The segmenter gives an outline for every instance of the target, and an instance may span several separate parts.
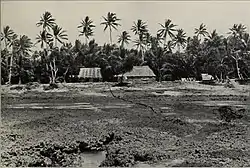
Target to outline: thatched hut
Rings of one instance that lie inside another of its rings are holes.
[[[78,77],[80,80],[81,81],[102,81],[101,68],[94,67],[96,68],[80,68],[80,71]]]
[[[122,76],[126,79],[141,79],[145,80],[150,79],[155,79],[156,75],[154,73],[149,67],[150,66],[134,66],[132,70],[130,72],[126,72],[126,73],[122,75],[123,74],[118,75],[118,77],[122,77]]]

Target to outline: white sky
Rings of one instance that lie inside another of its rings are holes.
[[[57,24],[67,31],[69,37],[69,41],[73,43],[77,39],[84,40],[78,36],[78,31],[77,27],[80,23],[81,19],[88,15],[93,20],[95,25],[96,25],[94,37],[99,44],[102,44],[109,41],[109,32],[103,32],[103,25],[99,25],[102,20],[102,16],[106,16],[108,12],[115,12],[118,18],[121,18],[121,27],[119,27],[118,32],[113,31],[113,41],[116,42],[118,34],[125,30],[127,31],[134,37],[130,29],[131,29],[134,20],[141,19],[147,22],[149,26],[150,33],[155,34],[160,27],[159,23],[163,23],[165,19],[170,19],[187,33],[188,36],[193,36],[194,30],[197,27],[202,23],[206,24],[210,33],[213,29],[217,29],[218,33],[225,35],[227,33],[234,23],[242,23],[247,26],[249,31],[250,25],[250,2],[244,1],[239,2],[237,1],[215,1],[211,2],[207,1],[158,1],[151,2],[147,1],[144,2],[140,1],[136,2],[130,1],[93,1],[51,1],[1,1],[1,27],[8,25],[19,35],[24,34],[28,35],[34,42],[36,36],[42,28],[36,27],[36,22],[38,22],[42,14],[46,11],[50,11],[56,20]]]

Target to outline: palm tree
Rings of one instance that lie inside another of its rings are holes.
[[[232,28],[228,29],[230,30],[229,34],[233,35],[233,37],[238,37],[242,38],[243,33],[247,32],[246,31],[246,27],[242,24],[234,24]]]
[[[85,36],[86,42],[87,44],[87,40],[88,40],[90,36],[93,36],[93,28],[96,26],[92,24],[94,23],[92,22],[94,21],[90,20],[89,16],[86,16],[84,20],[81,21],[81,24],[76,28],[82,28],[82,32],[81,30],[79,36]]]
[[[116,13],[114,13],[108,12],[107,17],[103,17],[104,20],[105,21],[100,24],[103,25],[101,24],[105,25],[104,30],[105,31],[109,26],[110,36],[110,42],[112,45],[112,33],[111,35],[112,31],[112,28],[116,30],[117,30],[117,27],[120,26],[122,26],[118,23],[116,22],[121,20],[122,19],[118,19],[116,15]]]
[[[35,45],[39,43],[41,43],[41,48],[44,49],[44,46],[48,44],[49,44],[50,39],[49,41],[50,38],[51,40],[53,36],[49,33],[48,33],[44,30],[39,32],[41,33],[39,34],[38,34],[36,38],[36,42]]]
[[[164,24],[164,25],[160,23],[158,24],[160,24],[162,28],[159,30],[158,29],[158,33],[162,38],[163,36],[164,41],[164,45],[165,47],[167,36],[168,36],[172,39],[176,36],[172,33],[177,30],[173,27],[177,26],[171,23],[172,21],[169,19],[167,19]]]
[[[12,53],[10,59],[10,64],[9,75],[9,79],[8,83],[11,84],[12,71],[13,61],[14,54],[15,52],[14,47],[17,41],[17,37],[19,37],[15,34],[14,34],[11,39],[11,42],[9,44],[11,48],[12,46]]]
[[[208,47],[211,47],[218,48],[222,46],[223,46],[223,36],[218,35],[217,31],[215,30],[213,30],[207,37],[206,39],[205,37],[205,42],[207,42]]]
[[[138,19],[136,23],[135,21],[134,24],[131,29],[134,33],[136,35],[141,36],[145,35],[148,31],[147,27],[148,27],[146,23],[147,22],[144,22],[140,19]]]
[[[183,29],[178,29],[177,32],[177,34],[173,41],[174,41],[174,46],[177,46],[178,52],[180,52],[180,47],[183,47],[184,48],[187,41],[186,38],[186,34]]]
[[[203,23],[198,27],[200,28],[195,28],[195,34],[199,39],[199,36],[203,36],[204,37],[208,35],[207,28],[206,30],[206,25],[203,24]]]
[[[133,46],[136,46],[138,51],[138,55],[142,54],[141,55],[141,58],[144,63],[144,56],[143,51],[145,48],[146,43],[145,39],[144,35],[145,36],[148,31],[146,22],[144,22],[140,19],[138,19],[136,23],[135,21],[134,24],[131,29],[134,33],[134,34],[139,36],[138,37],[136,40],[134,40],[135,45]]]
[[[228,43],[232,45],[230,50],[232,51],[228,52],[231,57],[235,60],[236,66],[237,75],[239,79],[242,79],[242,77],[240,73],[239,62],[239,61],[241,58],[240,52],[242,51],[241,45],[244,40],[242,37],[244,36],[242,35],[246,33],[246,27],[242,24],[234,24],[232,28],[228,29],[231,31],[228,33],[232,35],[228,37]]]
[[[55,24],[55,19],[53,18],[51,13],[47,11],[45,11],[45,12],[41,17],[39,21],[39,22],[36,23],[36,24],[38,27],[42,26],[43,30],[46,30],[47,31],[51,29]]]
[[[57,25],[56,25],[52,27],[53,35],[53,43],[54,43],[56,48],[58,47],[57,45],[57,41],[58,42],[62,44],[64,44],[63,40],[68,40],[68,38],[65,30],[64,30],[60,27]],[[56,82],[56,78],[58,70],[58,68],[56,66],[56,59],[54,55],[53,58],[52,62],[50,62],[51,74],[52,75],[51,78],[51,82],[54,84]]]
[[[64,44],[63,40],[68,40],[68,35],[67,35],[65,30],[62,29],[62,27],[60,27],[57,25],[53,26],[52,29],[53,33],[52,34],[54,39],[53,40],[56,48],[57,46],[58,48],[57,44],[58,42],[62,44]]]
[[[136,46],[136,48],[138,51],[138,55],[140,55],[141,53],[142,57],[141,59],[144,63],[144,58],[143,54],[144,50],[145,52],[146,46],[145,40],[143,40],[139,38],[136,39],[132,42],[134,42],[134,46]]]
[[[21,84],[21,75],[23,67],[22,66],[23,57],[25,56],[29,56],[29,51],[30,53],[32,46],[33,48],[33,43],[32,43],[30,38],[28,36],[24,35],[23,35],[18,39],[17,40],[17,41],[15,45],[16,49],[17,48],[16,52],[18,53],[19,57],[19,84]]]
[[[1,41],[4,41],[6,51],[7,50],[9,49],[7,48],[12,46],[12,54],[10,54],[9,73],[9,78],[8,83],[11,84],[12,69],[13,63],[13,46],[16,40],[17,36],[14,32],[10,27],[11,26],[7,26],[3,28],[3,32],[1,32]],[[8,65],[8,61],[5,62],[7,62],[7,66]],[[7,59],[8,60],[8,57],[6,57]]]
[[[124,48],[124,44],[129,44],[130,39],[131,41],[130,37],[131,37],[127,31],[123,31],[119,37],[118,38],[118,43],[121,43],[121,48]]]
[[[11,26],[7,26],[3,28],[3,32],[1,32],[1,41],[4,41],[5,47],[7,49],[9,44],[12,40],[12,38],[15,34],[14,31],[9,27]]]

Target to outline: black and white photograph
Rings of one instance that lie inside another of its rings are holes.
[[[96,1],[73,0],[69,1],[43,0],[1,0],[1,7],[1,108],[1,124],[0,128],[1,142],[1,154],[0,167],[127,167],[142,168],[153,167],[157,168],[166,167],[250,167],[250,1],[141,1]]]

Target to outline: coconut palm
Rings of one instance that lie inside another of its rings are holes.
[[[41,17],[39,21],[40,22],[38,22],[35,24],[39,27],[42,26],[43,30],[46,30],[47,31],[51,29],[55,24],[55,20],[50,12],[46,11],[45,12]]]
[[[229,44],[227,48],[229,52],[228,53],[229,56],[235,60],[236,65],[236,69],[237,75],[239,79],[242,79],[242,76],[240,72],[239,64],[239,60],[242,59],[241,53],[243,48],[241,48],[241,44],[245,44],[242,42],[244,41],[242,37],[244,36],[242,35],[246,33],[246,27],[242,24],[234,24],[232,28],[228,29],[231,31],[228,33],[232,35],[227,38],[227,44]]]
[[[146,48],[146,42],[141,35],[140,37],[139,37],[133,41],[134,43],[134,47],[135,45],[138,52],[139,57],[141,54],[141,59],[143,63],[144,61],[144,52]]]
[[[232,28],[228,29],[230,30],[229,34],[233,35],[233,37],[240,37],[241,38],[243,33],[247,32],[246,31],[246,27],[242,24],[234,24]]]
[[[51,40],[53,36],[49,33],[47,33],[44,29],[43,31],[39,31],[41,32],[37,35],[36,40],[36,41],[35,45],[39,43],[41,43],[41,46],[39,46],[43,49],[47,44],[49,44],[50,39],[49,41],[50,38]]]
[[[174,42],[174,46],[178,46],[177,47],[178,52],[180,52],[180,47],[183,47],[184,48],[187,41],[186,38],[186,34],[183,29],[178,29],[177,32],[177,34],[173,40]]]
[[[58,25],[56,25],[52,27],[52,31],[53,33],[52,32],[53,38],[53,42],[54,40],[55,47],[59,47],[57,46],[58,42],[62,44],[64,44],[63,40],[68,40],[68,35],[66,34],[66,30],[63,30],[61,26],[60,28]]]
[[[104,22],[101,23],[101,25],[105,25],[104,30],[104,31],[108,28],[109,28],[110,34],[110,42],[112,45],[112,28],[116,30],[117,30],[117,27],[122,25],[118,24],[120,23],[116,23],[122,19],[118,19],[116,15],[116,13],[114,13],[108,12],[107,17],[103,17],[104,21]]]
[[[21,76],[23,67],[22,66],[23,57],[31,55],[30,54],[32,46],[33,48],[33,43],[32,43],[30,38],[28,36],[24,35],[23,35],[18,39],[17,40],[15,45],[16,49],[17,54],[18,52],[19,58],[19,84],[21,84]]]
[[[138,38],[132,42],[136,43],[133,45],[136,46],[138,51],[138,55],[142,54],[141,55],[141,58],[144,63],[144,58],[143,51],[145,50],[146,40],[145,42],[146,38],[145,40],[146,33],[148,33],[147,25],[145,21],[144,23],[141,19],[138,19],[136,23],[135,21],[134,24],[131,29],[134,33],[136,35],[138,35]]]
[[[94,22],[88,17],[90,16],[86,16],[84,20],[81,21],[81,24],[76,28],[82,28],[82,32],[81,30],[79,36],[85,36],[85,38],[86,44],[90,36],[93,36],[94,32],[93,34],[93,28],[96,26],[92,23]]]
[[[68,40],[68,35],[67,35],[65,30],[64,30],[60,27],[57,25],[53,26],[52,28],[53,34],[52,32],[53,38],[53,43],[54,43],[56,48],[58,47],[57,44],[58,42],[62,44],[64,44],[63,40]],[[56,66],[56,53],[55,55],[56,49],[53,54],[52,52],[51,54],[53,58],[51,62],[50,61],[51,77],[51,83],[55,83],[56,81],[56,80],[58,69]]]
[[[206,25],[203,24],[203,23],[198,27],[200,28],[195,28],[195,35],[199,38],[201,36],[205,37],[206,36],[208,35],[207,28],[206,30]]]
[[[124,48],[124,44],[129,44],[130,39],[131,41],[130,37],[131,37],[127,31],[123,31],[119,37],[118,38],[118,43],[122,44],[121,45],[121,48]]]
[[[9,44],[10,47],[12,47],[12,53],[10,57],[10,61],[9,74],[9,79],[8,83],[11,84],[12,70],[13,64],[13,60],[15,53],[14,55],[15,51],[14,48],[17,42],[17,37],[19,37],[15,34],[14,34],[11,39],[10,43]]]
[[[136,23],[135,21],[134,24],[131,29],[134,33],[136,35],[141,36],[145,35],[148,31],[147,27],[148,27],[146,23],[147,22],[144,22],[140,19],[138,19]]]
[[[168,35],[172,40],[175,36],[173,32],[176,31],[175,26],[177,26],[171,23],[172,21],[169,19],[167,19],[164,24],[164,25],[160,23],[158,24],[160,24],[162,28],[158,30],[158,34],[164,39],[164,47],[165,45],[167,41],[166,40]]]
[[[5,47],[7,49],[9,44],[11,43],[12,39],[15,34],[14,31],[9,27],[11,26],[7,26],[3,28],[3,32],[1,32],[1,41],[4,41]]]
[[[222,46],[223,41],[223,37],[218,35],[217,31],[215,30],[213,30],[207,37],[206,39],[205,37],[205,42],[207,42],[207,45],[210,47],[214,47],[218,48],[218,47]]]
[[[7,62],[6,66],[10,65],[9,68],[9,78],[8,83],[11,84],[12,69],[13,63],[13,44],[15,43],[17,36],[14,32],[10,27],[11,26],[7,26],[3,28],[3,32],[1,32],[1,41],[4,41],[6,51],[7,50],[9,49],[7,48],[12,46],[12,54],[8,54],[10,55],[10,62],[8,65],[8,57],[6,57],[6,64]]]

